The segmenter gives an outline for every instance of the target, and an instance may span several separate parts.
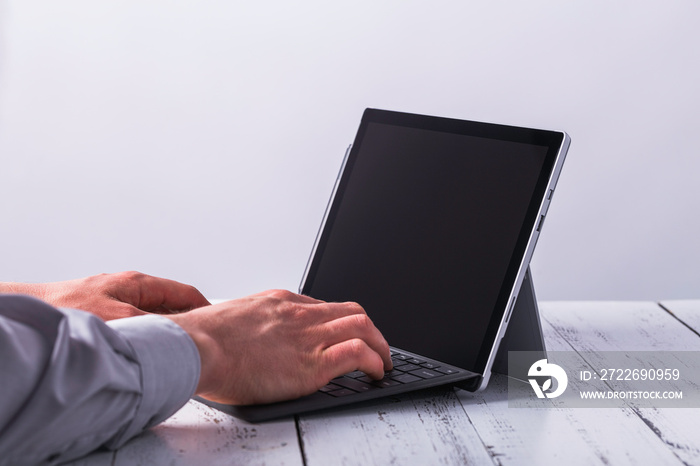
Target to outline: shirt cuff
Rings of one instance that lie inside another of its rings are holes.
[[[130,344],[141,367],[142,398],[134,420],[119,437],[111,447],[115,448],[141,431],[159,423],[168,418],[178,410],[193,396],[199,381],[201,366],[200,356],[195,344],[189,335],[179,326],[169,319],[159,315],[147,315],[108,321],[107,325],[121,334]]]

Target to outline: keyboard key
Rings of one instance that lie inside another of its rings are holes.
[[[385,378],[377,381],[373,381],[372,384],[381,388],[385,388],[396,385],[400,385],[401,383],[397,381],[393,380],[389,378]]]
[[[424,379],[431,379],[433,378],[442,376],[443,374],[431,370],[429,369],[423,368],[418,370],[412,371],[409,374],[420,377]]]
[[[407,362],[403,360],[392,358],[392,362],[395,368],[396,367],[403,365],[408,363]]]
[[[419,369],[421,367],[413,364],[408,364],[407,362],[407,364],[400,366],[397,368],[396,369],[403,372],[407,372]]]
[[[356,393],[358,393],[350,389],[344,388],[343,389],[326,392],[329,395],[336,396],[334,397],[339,397],[351,395]]]
[[[438,366],[440,365],[433,363],[429,362],[425,362],[420,365],[423,367],[429,369],[435,369],[441,366]]]
[[[366,375],[364,372],[357,370],[344,375],[347,377],[356,378]]]
[[[366,383],[371,384],[375,382],[375,380],[368,376],[364,376],[357,379],[355,380],[361,381]]]
[[[396,385],[401,385],[401,383],[393,380],[387,377],[383,379],[379,380],[374,380],[367,376],[356,379],[368,383],[381,388],[384,388]]]
[[[410,358],[406,360],[409,363],[414,364],[418,364],[418,365],[423,363],[427,361],[425,361],[417,358]]]
[[[454,374],[460,372],[457,370],[452,368],[446,367],[439,367],[434,369],[437,371],[443,374],[449,375]]]
[[[393,358],[401,360],[405,360],[410,359],[410,356],[409,356],[402,354],[399,353],[394,356],[393,357]]]
[[[423,380],[419,377],[415,376],[408,373],[404,373],[404,374],[393,377],[392,378],[393,380],[398,381],[402,383],[409,383],[421,380]]]
[[[351,389],[358,392],[365,392],[371,390],[378,388],[377,387],[361,381],[355,379],[349,378],[345,378],[347,379],[333,381],[334,383],[343,387]]]
[[[395,368],[390,371],[385,372],[385,377],[391,377],[393,378],[395,376],[402,375],[403,373],[403,372]]]
[[[341,387],[332,383],[330,383],[325,386],[320,388],[319,391],[324,392],[328,392],[334,390],[340,389]]]

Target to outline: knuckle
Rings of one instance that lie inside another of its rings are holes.
[[[370,330],[373,326],[373,324],[369,318],[366,314],[359,314],[353,316],[355,327],[363,331]]]
[[[139,280],[145,278],[145,275],[139,272],[135,271],[126,271],[116,274],[115,274],[117,278],[122,279],[128,281],[132,281]]]
[[[304,317],[307,313],[304,306],[289,299],[283,297],[290,293],[281,289],[279,295],[269,295],[267,298],[270,308],[281,319],[295,320]]]
[[[279,312],[283,319],[285,319],[291,322],[296,321],[303,318],[304,314],[303,309],[301,309],[295,305],[288,303],[283,303],[279,308]]]
[[[366,345],[363,340],[356,338],[348,341],[348,352],[351,357],[358,358],[363,354],[366,347]]]
[[[194,286],[190,285],[186,285],[188,293],[194,296],[199,296],[203,297],[203,296],[199,290]]]
[[[277,299],[286,301],[292,299],[294,295],[295,294],[287,290],[281,289],[272,289],[274,290],[270,290],[269,295]]]
[[[352,313],[366,315],[366,312],[363,307],[359,304],[355,302],[349,302],[344,304],[354,312]]]

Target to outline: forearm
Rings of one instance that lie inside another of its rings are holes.
[[[0,464],[37,464],[45,462],[63,462],[83,455],[100,446],[117,447],[146,428],[169,417],[193,394],[199,376],[199,355],[191,340],[179,327],[156,315],[117,320],[108,325],[90,314],[68,309],[57,309],[30,298],[0,295],[0,381]]]
[[[44,299],[44,291],[45,285],[43,284],[26,283],[6,282],[0,282],[0,294],[19,294],[32,296],[40,299]]]

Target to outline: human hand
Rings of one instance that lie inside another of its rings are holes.
[[[88,311],[106,320],[141,315],[148,313],[170,314],[186,311],[211,304],[193,287],[170,280],[150,276],[136,272],[122,272],[113,274],[104,274],[68,281],[37,284],[1,284],[0,291],[32,295],[49,303],[56,307],[66,307]]]
[[[202,366],[197,394],[210,400],[228,404],[250,404],[267,403],[295,398],[312,393],[336,377],[355,370],[360,370],[377,379],[384,377],[384,371],[392,368],[389,346],[362,308],[357,303],[328,303],[286,291],[272,290],[236,300],[198,309],[185,314],[167,316],[190,334],[199,350]]]

